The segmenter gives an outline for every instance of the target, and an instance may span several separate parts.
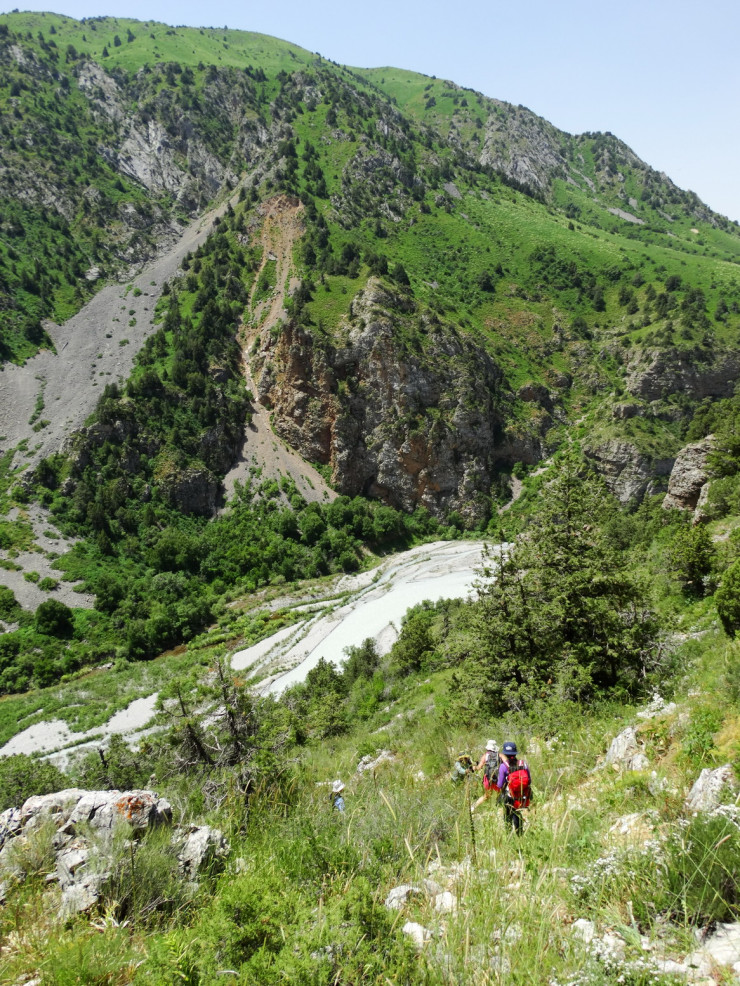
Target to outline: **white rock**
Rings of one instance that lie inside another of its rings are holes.
[[[172,811],[169,802],[162,798],[158,798],[154,792],[145,790],[134,790],[125,792],[116,791],[102,792],[85,792],[83,797],[79,799],[69,816],[68,826],[75,826],[80,822],[85,822],[103,835],[111,835],[118,824],[124,822],[136,829],[143,829],[161,824],[170,824],[172,817]]]
[[[652,961],[655,969],[665,975],[687,975],[690,971],[689,967],[684,963],[678,962],[671,959],[665,959],[657,958]]]
[[[0,848],[8,840],[18,835],[21,831],[21,815],[20,808],[14,807],[6,810],[0,813]]]
[[[367,755],[360,760],[357,767],[357,773],[361,774],[367,771],[374,771],[380,765],[385,762],[393,762],[396,758],[390,750],[384,749],[374,757],[371,755]]]
[[[192,880],[203,870],[207,868],[220,866],[230,850],[229,844],[220,830],[205,826],[193,828],[187,836],[183,847],[178,856],[178,862],[185,875]]]
[[[87,865],[91,858],[98,856],[84,840],[76,840],[75,842],[58,853],[56,857],[56,875],[62,890],[73,885],[76,881],[76,874]]]
[[[417,948],[422,948],[432,937],[431,933],[428,929],[416,922],[406,922],[402,928],[402,932],[410,937]]]
[[[417,886],[411,885],[401,885],[391,889],[385,901],[385,906],[390,909],[400,909],[404,907],[409,897],[423,893],[422,889]]]
[[[648,765],[648,760],[638,745],[635,728],[630,725],[614,738],[606,754],[606,763],[629,770],[644,770]]]
[[[685,960],[689,963],[689,958],[699,964],[703,959],[721,966],[733,966],[740,963],[740,922],[718,924],[716,930],[705,942],[702,948]]]
[[[64,824],[79,801],[87,792],[81,789],[66,789],[52,794],[34,796],[28,799],[21,808],[21,824],[24,829],[30,826],[35,827],[47,818],[53,818],[58,826]]]
[[[734,787],[735,779],[733,769],[728,763],[713,770],[709,768],[703,769],[693,786],[685,802],[685,807],[688,811],[697,812],[709,812],[717,808],[721,804],[723,791],[726,787]]]
[[[656,692],[651,701],[644,709],[637,712],[637,719],[646,720],[661,715],[663,716],[671,714],[675,711],[677,707],[675,703],[666,703],[664,699]]]
[[[446,891],[434,897],[434,909],[439,913],[456,913],[457,909],[457,899],[450,891]]]
[[[588,945],[594,938],[596,931],[595,923],[585,918],[575,920],[571,927],[571,933]]]
[[[432,897],[436,896],[444,891],[444,887],[439,884],[436,881],[426,878],[423,881],[424,890],[427,894]]]
[[[645,813],[638,813],[629,814],[621,817],[609,828],[609,834],[623,837],[636,836],[642,838],[648,838],[654,828]]]

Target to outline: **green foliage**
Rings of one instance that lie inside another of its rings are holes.
[[[456,674],[456,687],[464,705],[497,714],[512,708],[524,713],[542,699],[549,703],[586,700],[598,692],[635,693],[656,670],[660,659],[656,651],[659,623],[649,604],[646,587],[630,571],[627,557],[614,551],[602,525],[611,505],[600,482],[584,473],[584,465],[572,454],[560,461],[538,513],[518,543],[502,559],[469,616],[470,655]]]
[[[21,609],[11,589],[5,586],[0,586],[0,618],[6,622],[11,622],[17,619],[21,611]]]
[[[54,599],[48,599],[39,605],[35,614],[35,623],[37,631],[42,634],[57,637],[69,637],[74,629],[74,622],[72,610],[63,603]]]
[[[42,760],[23,754],[14,754],[0,758],[0,812],[12,807],[20,807],[30,796],[47,794],[62,789],[66,786],[67,778],[56,766],[47,760]]]
[[[707,590],[707,579],[712,569],[715,552],[709,532],[703,524],[695,526],[682,526],[675,534],[669,548],[669,562],[684,592],[694,596],[703,596]]]
[[[740,843],[735,822],[725,816],[707,817],[699,815],[691,820],[686,829],[669,843],[669,853],[666,865],[666,904],[674,918],[687,924],[703,927],[713,922],[736,921],[740,899]]]
[[[726,633],[730,636],[736,636],[740,630],[740,560],[733,563],[724,573],[715,595],[715,602],[719,618]]]

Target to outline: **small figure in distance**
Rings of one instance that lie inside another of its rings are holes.
[[[471,808],[471,813],[499,790],[497,786],[497,778],[499,771],[499,756],[497,743],[493,740],[489,739],[479,762],[473,769],[474,771],[483,770],[483,781],[484,793]]]
[[[333,781],[331,795],[333,809],[340,812],[345,812],[345,802],[342,793],[345,787],[344,783],[339,779]]]
[[[500,768],[496,788],[501,791],[504,808],[505,821],[510,824],[517,835],[521,835],[523,830],[523,818],[521,812],[523,808],[529,807],[531,796],[531,777],[528,765],[525,760],[519,759],[516,743],[508,741],[503,744]]]

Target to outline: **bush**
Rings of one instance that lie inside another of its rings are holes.
[[[48,761],[36,759],[23,753],[0,758],[0,811],[13,807],[19,807],[30,797],[64,789],[68,784],[68,778],[53,764]]]
[[[38,608],[35,615],[36,628],[39,633],[62,638],[70,636],[74,628],[73,613],[69,607],[55,599],[50,599],[43,602]]]
[[[0,619],[7,621],[14,621],[17,617],[20,611],[20,607],[11,589],[5,586],[0,586]]]
[[[740,630],[740,559],[726,570],[715,594],[715,602],[719,618],[726,633],[730,636],[736,636]]]

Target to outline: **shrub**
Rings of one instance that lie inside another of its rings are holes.
[[[726,633],[730,636],[735,636],[740,630],[740,560],[738,560],[725,571],[718,589],[715,594],[715,602],[719,618]]]
[[[40,633],[57,637],[67,637],[71,635],[74,626],[72,609],[55,599],[50,599],[43,602],[38,608],[35,615],[36,630]]]
[[[20,611],[20,607],[11,589],[5,586],[0,586],[0,619],[7,621],[14,621]]]
[[[0,811],[21,805],[30,797],[64,789],[68,781],[64,774],[53,764],[48,761],[36,759],[23,753],[0,758]]]

